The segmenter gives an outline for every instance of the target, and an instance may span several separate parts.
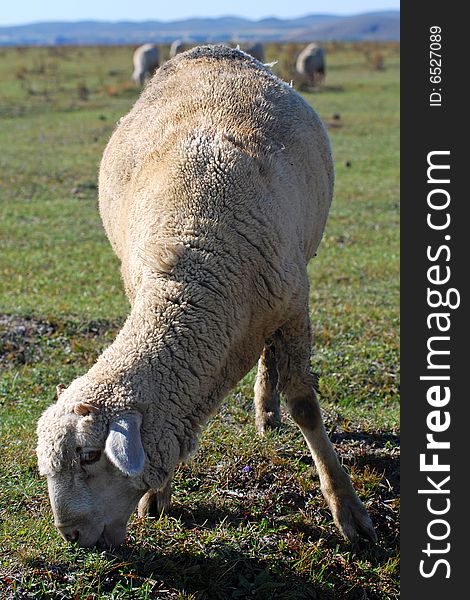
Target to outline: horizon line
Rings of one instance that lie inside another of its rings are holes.
[[[274,15],[268,15],[255,19],[241,15],[231,14],[224,14],[217,16],[190,16],[166,20],[150,18],[146,19],[120,19],[116,20],[106,19],[85,18],[73,19],[44,20],[16,23],[4,24],[0,23],[0,28],[17,27],[46,24],[54,24],[65,23],[69,24],[76,23],[109,23],[113,24],[126,23],[131,23],[135,24],[152,22],[165,24],[181,22],[189,20],[214,20],[228,18],[236,18],[254,22],[259,22],[264,20],[273,19],[284,21],[300,19],[311,16],[322,16],[341,17],[345,18],[363,15],[395,12],[399,13],[401,8],[390,8],[392,9],[370,10],[364,12],[350,13],[327,13],[323,12],[315,13],[306,13],[302,15],[287,17],[281,17]]]

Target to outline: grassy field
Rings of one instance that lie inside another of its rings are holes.
[[[314,336],[313,369],[320,374],[320,397],[331,439],[376,525],[379,543],[348,545],[338,535],[324,501],[307,448],[290,418],[284,414],[282,428],[261,439],[255,434],[252,392],[254,373],[247,375],[226,399],[219,414],[210,421],[194,459],[176,471],[173,506],[168,516],[144,521],[132,519],[127,544],[117,551],[84,550],[65,544],[54,530],[45,482],[39,478],[35,458],[35,424],[42,410],[55,400],[55,385],[81,375],[114,337],[128,310],[119,275],[118,263],[104,235],[97,209],[97,170],[101,154],[117,120],[130,109],[139,92],[129,81],[131,48],[62,48],[0,49],[0,275],[0,529],[0,598],[31,598],[300,599],[398,599],[399,422],[398,403],[398,252],[399,52],[395,45],[329,44],[327,78],[322,88],[312,92],[296,81],[329,128],[335,158],[337,181],[334,201],[320,255],[310,264],[312,321]],[[267,48],[267,60],[280,60],[275,68],[287,80],[291,79],[295,45]]]

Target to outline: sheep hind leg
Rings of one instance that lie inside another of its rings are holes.
[[[258,363],[258,367],[256,379],[254,387],[254,399],[256,424],[259,435],[263,435],[267,430],[277,428],[280,424],[280,396],[277,387],[278,377],[274,347],[270,344],[266,343]]]
[[[169,481],[163,489],[158,491],[150,490],[140,499],[138,506],[138,517],[158,517],[168,512],[171,500],[171,481]]]
[[[315,390],[315,378],[310,369],[311,339],[307,311],[284,326],[276,334],[276,354],[279,377],[279,388],[286,401],[287,410],[302,432],[315,463],[319,477],[322,492],[330,508],[335,523],[342,535],[349,541],[354,541],[360,533],[375,543],[377,538],[372,522],[366,510],[354,491],[350,478],[341,466],[332,444],[325,430]]]

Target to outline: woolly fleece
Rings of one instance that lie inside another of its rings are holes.
[[[111,421],[124,413],[139,413],[142,417],[141,436],[146,458],[144,472],[136,485],[156,490],[165,487],[177,464],[194,451],[200,429],[217,409],[225,394],[255,365],[266,341],[286,322],[307,311],[308,297],[307,262],[316,252],[324,230],[333,191],[333,167],[329,142],[321,121],[309,105],[297,93],[256,60],[241,51],[219,46],[203,46],[178,55],[159,68],[128,115],[121,119],[103,155],[99,178],[99,209],[109,240],[121,261],[124,285],[133,309],[114,343],[101,355],[89,372],[72,383],[39,420],[37,452],[41,474],[52,474],[71,467],[76,458],[76,448],[91,438],[103,448]],[[84,401],[100,410],[79,417],[73,409]]]

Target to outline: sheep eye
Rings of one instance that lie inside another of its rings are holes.
[[[80,463],[83,465],[88,465],[98,461],[100,459],[101,453],[99,450],[94,450],[90,451],[79,451],[80,457]]]

